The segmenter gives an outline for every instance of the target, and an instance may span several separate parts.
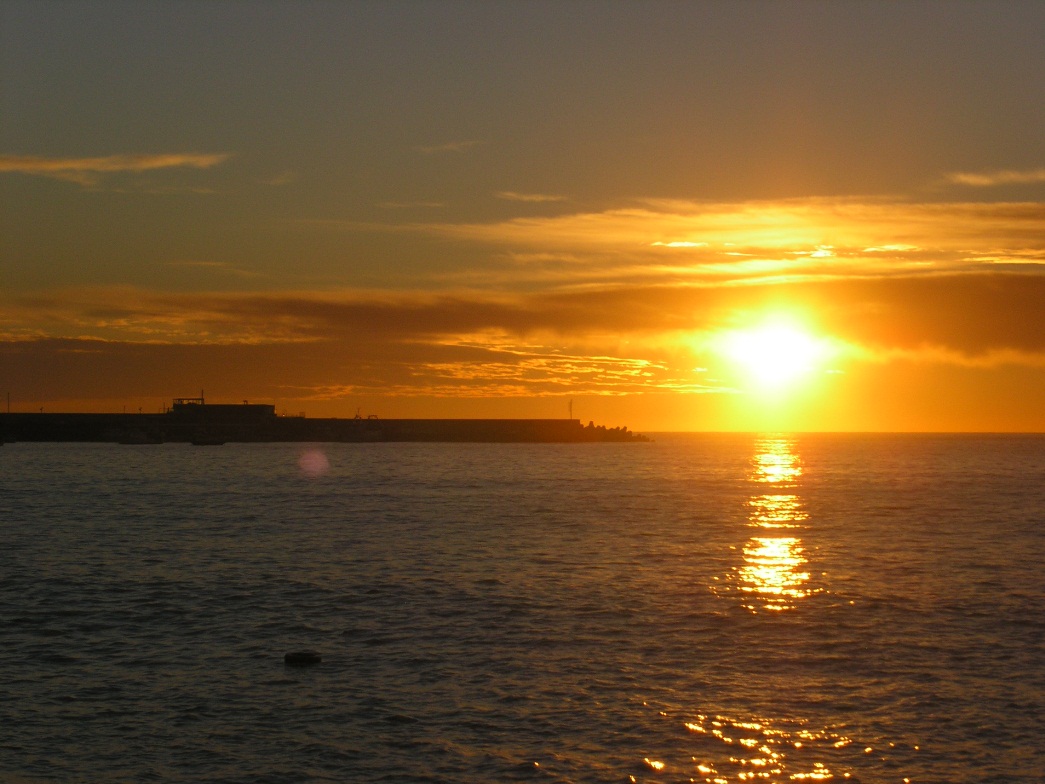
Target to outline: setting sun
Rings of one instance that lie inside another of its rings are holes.
[[[730,360],[741,368],[745,375],[760,389],[774,391],[790,386],[811,373],[826,357],[828,352],[825,341],[811,335],[795,323],[781,319],[772,319],[750,328],[726,333],[721,342],[721,351]]]
[[[183,395],[267,405],[312,418],[575,419],[639,432],[874,431],[1045,432],[1045,93],[1044,2],[1010,2],[986,24],[978,4],[951,4],[943,27],[932,3],[873,3],[732,3],[604,3],[596,26],[570,3],[345,3],[260,1],[260,16],[241,3],[70,3],[0,0],[4,47],[0,111],[0,409],[14,413],[160,412]],[[155,51],[171,62],[202,63],[217,82],[185,69],[154,67]],[[955,117],[975,118],[975,133],[955,133]]]
[[[204,780],[444,781],[466,784],[521,780],[811,784],[1045,782],[1045,261],[1045,0],[600,2],[0,0],[0,580],[3,610],[0,782]]]

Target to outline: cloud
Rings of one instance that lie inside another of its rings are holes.
[[[466,140],[462,141],[455,141],[434,145],[415,146],[415,150],[427,155],[449,153],[460,153],[485,143],[478,140]]]
[[[385,209],[394,210],[420,208],[423,209],[440,209],[446,206],[445,202],[431,201],[386,201],[375,204],[378,208]]]
[[[262,276],[259,272],[234,266],[226,262],[198,260],[178,260],[166,262],[166,266],[174,268],[197,270],[242,278],[256,278]]]
[[[742,202],[705,202],[648,200],[606,210],[538,216],[531,215],[484,223],[414,222],[362,222],[354,220],[307,220],[300,225],[354,233],[427,235],[471,246],[457,258],[471,260],[441,266],[426,281],[433,284],[504,290],[524,288],[660,285],[733,285],[831,277],[908,275],[978,270],[988,265],[1037,265],[1045,231],[1045,204],[1037,202],[997,203],[915,203],[883,199],[816,199]]]
[[[102,176],[118,173],[140,173],[159,169],[184,168],[206,169],[220,164],[229,158],[230,154],[169,153],[165,154],[139,154],[84,158],[49,158],[33,156],[0,155],[0,172],[13,172],[65,180],[87,186],[96,184]]]
[[[1045,168],[1020,171],[1012,170],[998,170],[986,172],[954,172],[946,175],[946,180],[953,184],[977,187],[988,187],[1013,184],[1026,184],[1045,183]]]
[[[879,247],[870,247],[864,248],[864,253],[903,253],[920,250],[917,246],[905,244],[886,244]]]
[[[1045,232],[1045,203],[921,203],[860,199],[797,199],[780,201],[721,203],[651,200],[603,211],[520,217],[490,223],[330,224],[346,230],[420,233],[500,250],[500,266],[487,259],[472,270],[471,286],[509,285],[513,273],[517,285],[647,285],[666,283],[730,285],[799,278],[901,275],[979,269],[989,263],[1033,263]],[[453,273],[460,285],[469,285],[468,269],[459,268]],[[502,263],[522,259],[533,260],[527,265]]]
[[[114,366],[133,361],[168,385],[177,384],[163,362],[182,361],[189,377],[219,372],[223,362],[248,390],[278,390],[292,378],[297,396],[357,394],[468,396],[588,394],[602,396],[668,391],[692,394],[730,391],[728,375],[709,349],[715,334],[781,310],[803,316],[812,331],[836,341],[843,361],[962,367],[1042,367],[1045,362],[1045,205],[1034,203],[903,203],[885,200],[806,200],[775,202],[717,203],[647,201],[610,210],[508,220],[485,224],[313,222],[309,225],[352,231],[404,232],[458,240],[478,263],[438,270],[412,290],[160,292],[128,287],[57,289],[31,295],[0,291],[0,377],[79,377],[89,371],[83,351],[102,351]],[[239,272],[217,262],[188,260],[177,267],[228,276]],[[444,275],[438,292],[421,290],[439,275]],[[693,367],[709,368],[697,379]]]
[[[426,228],[432,232],[488,243],[604,251],[608,246],[630,251],[660,246],[716,248],[781,255],[788,251],[829,247],[844,249],[934,247],[962,247],[970,240],[1017,236],[1039,240],[1045,224],[1045,203],[918,203],[850,200],[805,199],[769,202],[709,203],[650,200],[633,207],[546,217],[527,216],[489,224],[434,224]]]
[[[286,170],[274,176],[260,180],[260,184],[276,187],[284,186],[295,182],[298,178],[297,172],[293,170]]]
[[[0,333],[12,340],[43,335],[137,342],[253,344],[336,341],[348,350],[393,357],[406,346],[486,346],[543,348],[570,346],[587,350],[627,340],[652,346],[687,340],[684,336],[728,328],[778,309],[806,314],[822,332],[872,352],[932,347],[968,357],[983,357],[1005,351],[1045,355],[1045,274],[991,270],[984,272],[881,277],[804,279],[735,286],[667,285],[623,286],[507,294],[475,291],[444,293],[353,291],[338,292],[174,294],[122,288],[57,291],[43,296],[6,297],[0,304]],[[623,356],[618,350],[601,350],[601,356]]]
[[[496,198],[504,200],[531,203],[561,202],[566,200],[565,196],[550,194],[520,193],[513,191],[500,191],[495,194]]]
[[[87,398],[151,395],[163,400],[203,383],[210,393],[240,396],[245,388],[252,396],[327,399],[352,395],[413,396],[460,398],[522,396],[529,397],[638,394],[660,388],[698,393],[715,390],[713,386],[697,384],[689,374],[643,358],[576,355],[551,349],[507,349],[499,343],[450,345],[399,345],[393,354],[388,345],[327,340],[301,344],[147,344],[97,340],[51,338],[0,343],[0,370],[14,378],[30,380],[37,399],[52,399],[75,395]]]
[[[870,280],[833,281],[823,286],[816,306],[824,315],[823,324],[826,329],[877,352],[900,350],[940,357],[948,354],[954,361],[987,363],[1032,361],[1037,364],[1045,354],[1045,276],[1038,274],[999,273],[978,273]]]
[[[899,277],[805,280],[735,286],[645,286],[520,293],[321,292],[176,294],[127,289],[64,290],[31,297],[0,296],[0,376],[33,385],[37,399],[102,398],[107,394],[154,395],[160,401],[203,385],[217,394],[324,400],[356,395],[445,398],[591,396],[734,393],[728,369],[711,349],[716,334],[778,311],[800,315],[813,333],[827,337],[839,348],[838,362],[880,367],[882,363],[956,368],[1045,367],[1045,276],[1004,271]]]

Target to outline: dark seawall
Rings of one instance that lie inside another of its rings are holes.
[[[105,442],[135,444],[174,442],[217,444],[230,442],[440,442],[569,443],[647,441],[645,437],[623,428],[585,427],[576,419],[362,419],[277,417],[271,405],[208,405],[176,406],[163,414],[39,413],[0,413],[0,438],[4,441],[85,442]]]

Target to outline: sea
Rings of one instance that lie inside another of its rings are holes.
[[[224,446],[14,443],[0,449],[0,782],[206,782],[296,784],[300,782],[688,782],[1039,783],[1045,781],[1045,435],[656,434],[650,444],[228,444]],[[313,650],[321,661],[311,666],[288,666],[285,653]]]

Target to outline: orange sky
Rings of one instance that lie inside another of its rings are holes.
[[[12,410],[159,410],[173,397],[205,393],[217,403],[248,399],[315,416],[567,416],[641,430],[1045,430],[1045,57],[1045,11],[1040,4],[624,4],[373,4],[282,3],[187,5],[11,3],[3,5],[0,147],[0,393],[10,392]],[[755,329],[783,322],[812,348],[804,359],[791,343]]]

